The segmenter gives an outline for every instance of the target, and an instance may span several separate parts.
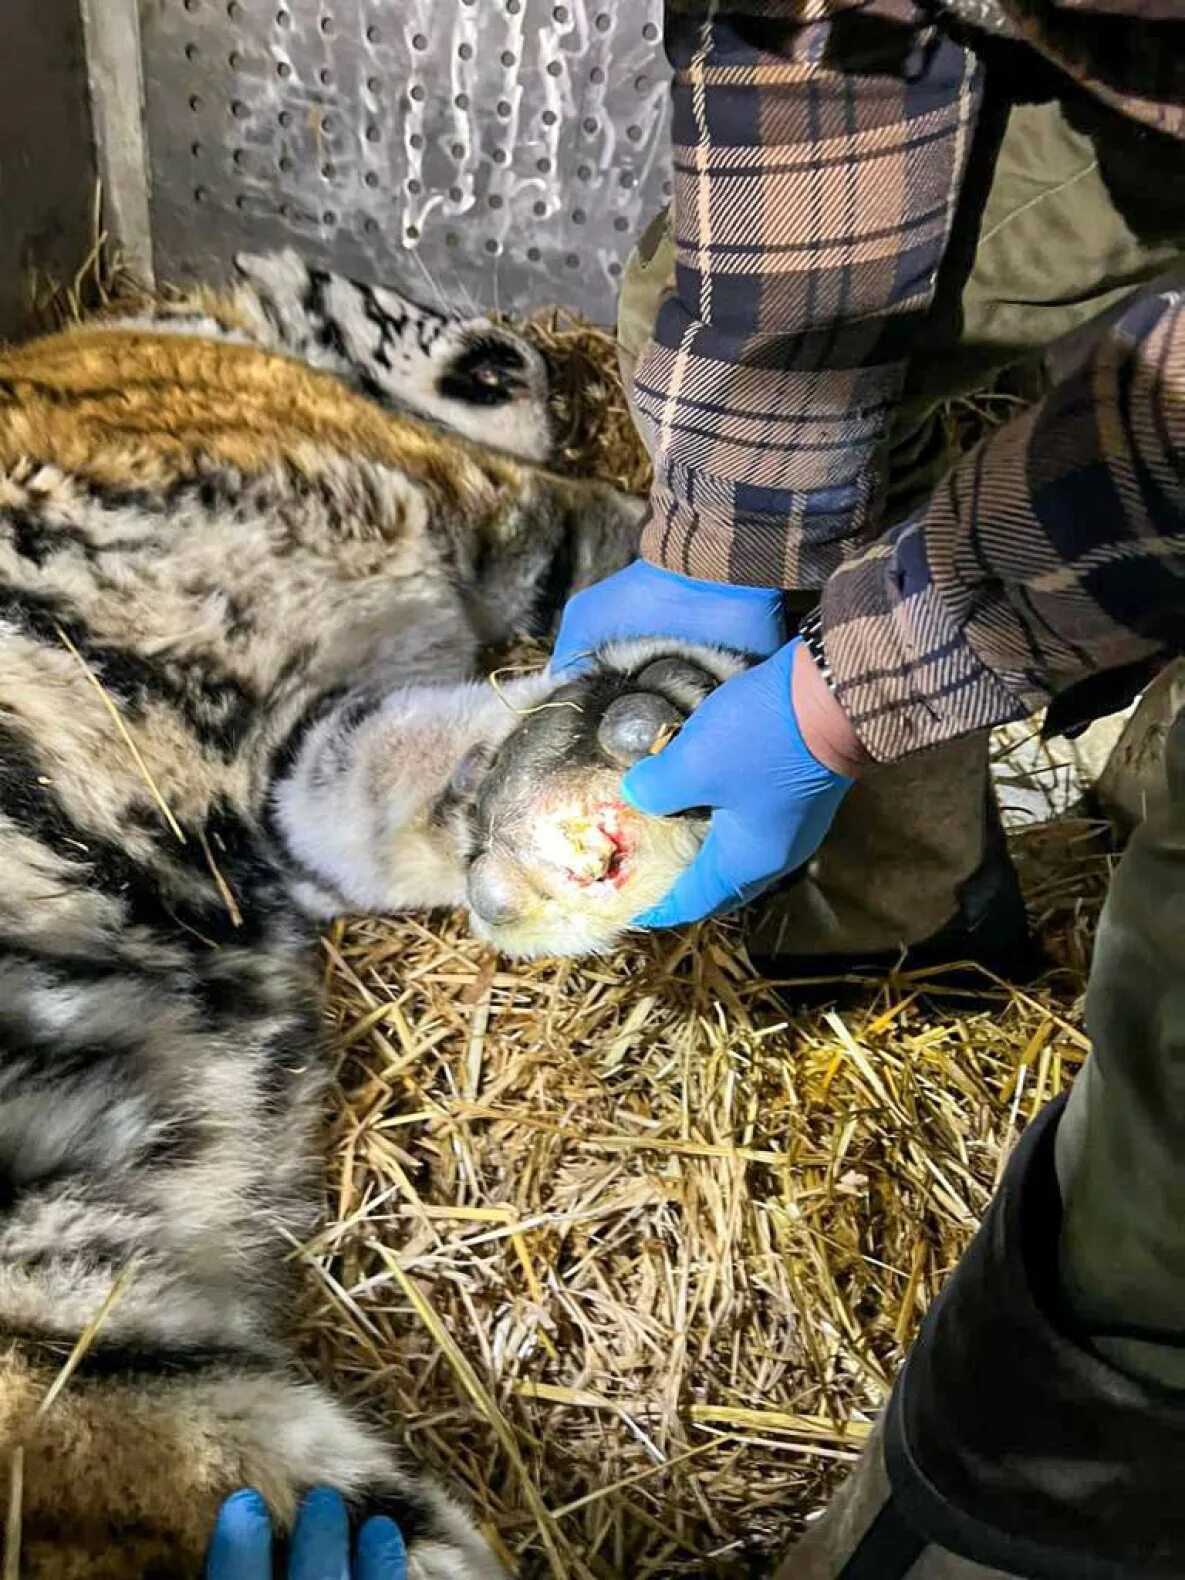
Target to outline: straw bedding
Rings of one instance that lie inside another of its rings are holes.
[[[1110,862],[1098,829],[1066,820],[1028,831],[1015,842],[1035,918],[1057,968],[1025,994],[1001,986],[989,1010],[937,1018],[908,976],[874,987],[859,1008],[788,1015],[774,988],[754,977],[735,923],[637,941],[605,961],[507,964],[468,938],[459,918],[353,922],[326,939],[325,968],[338,1069],[326,1230],[300,1254],[314,1274],[302,1331],[308,1364],[403,1437],[409,1452],[470,1493],[501,1552],[522,1576],[734,1576],[761,1571],[818,1507],[859,1450],[916,1324],[967,1241],[1025,1119],[1070,1080],[1086,1051],[1079,1011],[1091,930]],[[538,330],[554,365],[565,462],[640,487],[645,469],[616,380],[607,336],[557,319]]]

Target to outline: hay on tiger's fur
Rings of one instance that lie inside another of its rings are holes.
[[[1070,819],[1028,828],[1013,841],[1034,917],[1055,965],[1046,981],[1024,993],[999,983],[990,1009],[937,1016],[926,1007],[924,979],[903,975],[872,987],[859,1009],[790,1014],[749,964],[737,923],[633,940],[609,960],[506,964],[468,936],[460,918],[370,919],[336,927],[324,945],[335,1071],[326,1226],[300,1254],[311,1274],[299,1331],[306,1363],[473,1501],[494,1544],[520,1576],[660,1580],[680,1575],[742,1576],[783,1549],[857,1456],[918,1322],[967,1242],[1025,1120],[1070,1080],[1085,1054],[1080,1005],[1093,925],[1112,861],[1099,828]],[[642,489],[649,469],[629,421],[610,335],[558,313],[532,325],[554,373],[561,464]],[[107,295],[79,277],[64,306]]]

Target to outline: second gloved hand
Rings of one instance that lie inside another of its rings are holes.
[[[675,739],[659,753],[636,764],[622,782],[625,798],[643,812],[664,816],[702,806],[712,811],[711,826],[698,856],[662,902],[635,920],[647,927],[674,926],[731,909],[750,900],[778,878],[803,864],[815,853],[852,781],[816,760],[803,741],[792,702],[792,677],[798,643],[795,639],[764,662],[726,682],[696,709]]]
[[[290,1544],[286,1580],[407,1580],[408,1562],[402,1535],[393,1521],[381,1516],[367,1520],[358,1535],[355,1553],[351,1559],[349,1518],[344,1500],[338,1491],[323,1486],[310,1491],[302,1501]],[[246,1488],[230,1496],[221,1507],[210,1543],[204,1580],[275,1580],[271,1523],[266,1504],[258,1493]]]

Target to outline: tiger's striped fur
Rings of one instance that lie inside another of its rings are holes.
[[[528,346],[498,330],[500,347],[522,350],[521,421],[491,425],[489,450],[442,430],[446,418],[480,438],[482,405],[463,400],[474,359],[451,384],[447,367],[493,331],[456,322],[425,329],[420,377],[384,392],[386,338],[358,339],[331,311],[359,289],[328,277],[300,279],[291,256],[271,269],[290,293],[248,282],[233,303],[74,329],[0,354],[0,1395],[0,1448],[25,1447],[25,1580],[149,1580],[196,1575],[217,1502],[236,1484],[260,1486],[282,1518],[308,1484],[330,1482],[403,1523],[416,1576],[445,1580],[500,1572],[466,1517],[320,1390],[295,1376],[282,1337],[293,1294],[287,1251],[314,1227],[321,1095],[314,914],[368,902],[377,908],[459,901],[465,878],[445,840],[455,765],[469,743],[502,738],[515,719],[471,681],[482,642],[545,626],[566,593],[631,557],[639,509],[609,488],[556,477],[505,452],[509,443],[536,450],[547,424]],[[383,801],[352,859],[371,889],[355,893],[323,849],[350,841],[350,805],[316,802],[325,730],[382,716],[400,725],[358,792]],[[124,1274],[129,1280],[69,1389],[44,1416],[36,1408],[74,1339]],[[418,402],[431,427],[394,409]],[[309,365],[314,342],[331,366]]]

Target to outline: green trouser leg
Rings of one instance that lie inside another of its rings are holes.
[[[1073,1091],[1058,1131],[1056,1160],[1064,1201],[1060,1283],[1074,1325],[1091,1336],[1092,1345],[1122,1369],[1185,1389],[1185,785],[1185,711],[1170,733],[1166,757],[1169,786],[1168,806],[1137,829],[1115,875],[1097,937],[1087,1001],[1087,1021],[1094,1051]]]
[[[1056,1264],[1059,1307],[1052,1320],[1075,1344],[1105,1359],[1115,1371],[1179,1394],[1185,1411],[1185,803],[1185,719],[1182,712],[1170,737],[1166,756],[1171,789],[1165,807],[1136,832],[1116,872],[1098,933],[1087,999],[1087,1020],[1093,1050],[1057,1126],[1054,1156],[1061,1201],[1060,1244],[1048,1245],[1048,1266]],[[778,1580],[838,1580],[863,1545],[866,1556],[877,1520],[884,1522],[890,1487],[879,1431],[823,1518],[794,1549],[778,1573]],[[859,1569],[882,1580],[990,1580],[1003,1574],[913,1538],[922,1549],[901,1568]],[[1068,1468],[1082,1461],[1087,1444],[1067,1440],[1064,1457]],[[1110,1445],[1099,1441],[1092,1451],[1106,1457]]]
[[[989,66],[989,100],[934,310],[922,332],[891,441],[888,519],[898,519],[923,500],[952,459],[939,404],[953,396],[980,388],[993,372],[1075,331],[1185,254],[1185,196],[1180,148],[1134,132],[1115,115],[1056,100],[1008,107],[992,97]],[[960,911],[960,898],[984,858],[990,791],[986,739],[955,743],[924,758],[871,772],[849,795],[814,865],[803,881],[752,909],[749,943],[758,954],[802,956],[892,951],[928,938]],[[674,250],[666,215],[659,215],[644,235],[626,270],[619,304],[618,345],[626,387],[674,275]]]

